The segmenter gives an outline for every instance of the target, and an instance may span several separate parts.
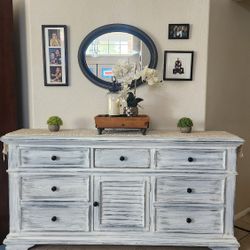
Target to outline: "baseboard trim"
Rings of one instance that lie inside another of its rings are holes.
[[[236,214],[235,213],[234,220],[235,221],[243,217],[247,214],[250,213],[250,207],[247,208]]]

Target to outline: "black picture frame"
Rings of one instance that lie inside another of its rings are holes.
[[[191,24],[169,24],[168,29],[168,39],[189,39],[190,25]]]
[[[188,51],[166,50],[168,51],[164,51],[164,63],[163,78],[164,80],[179,81],[192,81],[193,79],[193,65],[194,51]]]
[[[67,25],[42,25],[42,33],[43,55],[44,79],[44,85],[53,87],[58,86],[68,86],[68,58],[67,35]]]

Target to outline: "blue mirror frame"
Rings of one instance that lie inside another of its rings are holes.
[[[125,32],[133,35],[137,37],[144,42],[148,49],[150,54],[150,59],[149,68],[156,68],[158,60],[158,56],[157,49],[153,41],[146,33],[139,29],[133,26],[125,24],[109,24],[97,28],[88,34],[81,43],[79,48],[78,55],[78,60],[80,68],[83,73],[87,78],[89,80],[93,83],[98,86],[109,90],[115,92],[120,90],[120,86],[103,80],[94,75],[89,68],[86,61],[86,51],[90,44],[98,37],[107,33],[114,32]],[[137,86],[141,84],[140,82]]]

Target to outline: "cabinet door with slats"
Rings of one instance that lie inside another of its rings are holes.
[[[125,175],[121,176],[115,176],[111,177],[105,176],[104,177],[98,176],[95,177],[94,192],[94,231],[149,231],[149,201],[148,197],[149,187],[149,181],[147,177],[137,177]]]

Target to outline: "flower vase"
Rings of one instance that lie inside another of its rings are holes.
[[[124,110],[124,114],[126,114],[128,116],[138,116],[138,107],[137,106],[135,107],[125,107]]]
[[[111,116],[116,116],[120,115],[120,107],[119,94],[115,92],[109,92],[108,95],[108,115]]]

